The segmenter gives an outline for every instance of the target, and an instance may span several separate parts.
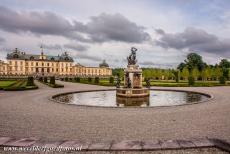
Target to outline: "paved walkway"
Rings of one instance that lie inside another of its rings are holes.
[[[61,104],[48,100],[52,95],[64,92],[99,89],[108,89],[108,87],[73,83],[62,82],[66,88],[58,89],[54,89],[37,82],[36,83],[40,88],[37,90],[18,92],[10,92],[0,91],[0,136],[27,137],[36,137],[46,141],[61,140],[67,140],[76,139],[95,142],[99,141],[122,140],[142,140],[173,139],[181,139],[202,138],[209,137],[230,140],[230,87],[213,87],[191,88],[187,87],[181,88],[161,88],[164,89],[172,89],[193,90],[208,93],[214,96],[214,100],[199,104],[171,107],[143,108],[104,108],[77,106]]]

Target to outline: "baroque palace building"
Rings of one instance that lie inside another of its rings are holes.
[[[105,59],[100,65],[99,63],[99,67],[89,67],[78,64],[74,64],[74,62],[73,58],[69,56],[67,52],[65,52],[59,56],[54,56],[48,55],[44,55],[43,48],[40,55],[28,54],[25,53],[20,51],[16,48],[12,53],[7,54],[7,63],[0,61],[0,75],[19,75],[48,76],[80,76],[84,77],[85,76],[100,76],[104,77],[113,75],[112,74],[112,69],[108,67],[110,66],[105,62]]]

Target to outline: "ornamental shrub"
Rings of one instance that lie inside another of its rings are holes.
[[[39,77],[39,81],[42,82],[43,82],[43,77]]]
[[[99,77],[95,77],[94,83],[95,82],[97,84],[99,84]]]
[[[114,77],[110,77],[109,79],[109,83],[113,84],[114,82]]]
[[[44,79],[44,83],[47,83],[48,81],[47,77],[44,77],[43,81]]]
[[[65,81],[68,81],[68,77],[65,77]]]
[[[31,75],[31,77],[28,77],[27,84],[27,86],[34,86],[34,79]]]
[[[55,77],[53,76],[51,77],[50,78],[50,84],[55,85]]]
[[[76,80],[76,82],[80,82],[80,77],[77,77]]]
[[[92,82],[92,78],[90,77],[88,77],[88,82]]]

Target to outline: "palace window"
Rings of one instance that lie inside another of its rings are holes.
[[[13,57],[14,58],[19,58],[18,54],[14,54]]]

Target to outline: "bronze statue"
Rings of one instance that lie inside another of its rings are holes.
[[[136,52],[138,50],[134,47],[132,47],[131,50],[131,54],[127,57],[128,63],[128,65],[135,65],[137,63],[136,56]]]

